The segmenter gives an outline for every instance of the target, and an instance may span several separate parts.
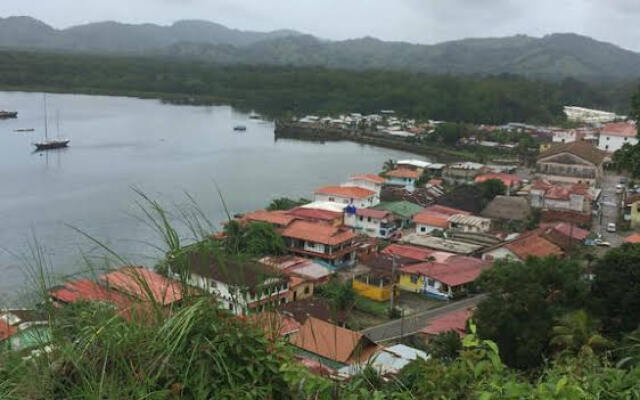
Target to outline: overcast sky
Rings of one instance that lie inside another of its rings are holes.
[[[432,43],[468,37],[506,36],[521,33],[536,36],[557,32],[574,32],[617,44],[623,47],[640,51],[640,0],[373,0],[0,0],[0,16],[27,15],[40,19],[57,28],[97,21],[112,20],[131,23],[146,22],[168,24],[181,19],[204,19],[221,23],[229,27],[247,30],[270,30],[288,28],[330,39],[345,39],[372,35],[384,40],[407,41],[417,43]]]

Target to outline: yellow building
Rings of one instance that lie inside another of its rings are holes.
[[[370,274],[366,274],[355,277],[352,283],[352,286],[355,292],[359,295],[376,301],[388,301],[390,298],[393,285],[391,280],[389,278],[382,276],[377,276]]]
[[[314,286],[313,282],[297,276],[289,276],[289,292],[288,301],[297,301],[307,299],[313,297],[314,290]]]
[[[553,144],[552,142],[547,142],[545,143],[541,143],[540,145],[539,152],[542,153],[547,151],[550,150]]]
[[[626,207],[625,212],[625,219],[630,221],[630,227],[634,229],[640,227],[640,195],[633,195],[628,198]]]

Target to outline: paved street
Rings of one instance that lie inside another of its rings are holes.
[[[449,312],[471,307],[473,307],[486,297],[486,294],[482,294],[460,300],[435,309],[425,311],[403,318],[365,329],[362,332],[373,341],[380,342],[396,339],[413,334],[424,328],[428,321],[434,318]]]
[[[603,239],[608,242],[613,246],[618,246],[622,244],[623,238],[619,233],[610,233],[605,230],[608,223],[616,223],[618,226],[618,217],[619,213],[618,208],[620,206],[621,198],[621,194],[616,194],[616,190],[615,186],[619,183],[620,176],[614,175],[606,174],[601,185],[602,191],[600,201],[602,209],[601,211],[602,215],[595,215],[594,218],[592,231],[601,232]]]

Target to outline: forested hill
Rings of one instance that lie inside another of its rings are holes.
[[[626,84],[594,86],[570,78],[559,82],[539,82],[515,76],[465,77],[396,71],[369,70],[359,71],[306,67],[224,66],[201,62],[190,62],[148,57],[144,58],[0,51],[0,89],[35,90],[108,94],[163,98],[175,102],[228,104],[248,110],[252,109],[273,116],[354,112],[369,113],[390,108],[405,116],[452,121],[497,124],[515,121],[539,123],[562,122],[562,106],[570,104],[610,109],[624,113],[628,111],[632,87]]]
[[[640,54],[613,45],[575,34],[555,34],[537,38],[521,35],[499,38],[469,39],[441,43],[434,45],[420,45],[398,42],[387,42],[372,38],[337,41],[328,41],[289,30],[281,30],[267,33],[235,30],[222,25],[204,21],[181,21],[169,26],[148,24],[132,25],[113,22],[94,23],[61,30],[57,30],[40,21],[27,17],[8,17],[0,20],[0,47],[19,49],[44,49],[100,53],[113,52],[159,55],[226,64],[297,66],[314,66],[349,69],[388,69],[459,75],[486,75],[506,73],[553,80],[571,77],[582,79],[634,79],[640,77]]]

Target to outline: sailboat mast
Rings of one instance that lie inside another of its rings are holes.
[[[47,111],[46,94],[43,95],[44,107],[44,119],[45,137],[45,141],[48,141],[48,126],[47,115]]]

